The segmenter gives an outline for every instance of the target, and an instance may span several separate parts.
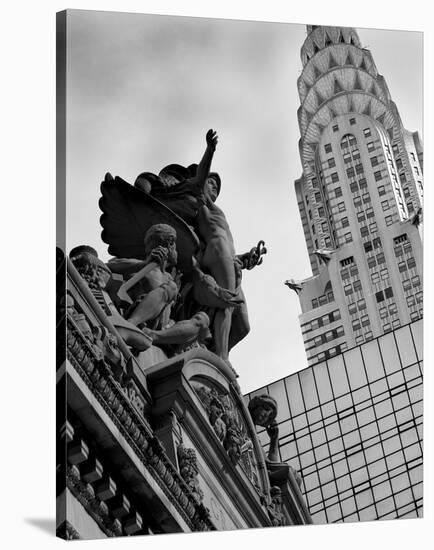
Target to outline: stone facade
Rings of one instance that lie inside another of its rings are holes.
[[[98,302],[88,280],[58,250],[58,291],[57,416],[58,435],[57,448],[57,535],[65,539],[96,538],[159,533],[202,531],[308,523],[310,517],[296,482],[290,474],[280,481],[281,496],[277,499],[271,488],[265,458],[249,413],[241,396],[235,373],[224,361],[205,349],[196,348],[156,362],[145,369],[137,353],[133,354],[112,323],[113,319]],[[149,350],[142,352],[147,357],[161,357],[162,352],[149,355]]]

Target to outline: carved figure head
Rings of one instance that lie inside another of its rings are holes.
[[[110,270],[100,258],[99,260],[97,251],[92,247],[85,245],[81,245],[72,249],[69,256],[74,266],[80,274],[86,281],[90,288],[104,288],[110,279],[112,274]]]
[[[176,242],[177,236],[175,229],[169,225],[165,224],[155,224],[149,228],[145,235],[144,243],[145,247],[145,254],[149,255],[154,248],[161,247],[167,248],[168,254],[167,260],[169,265],[176,266],[177,258]]]
[[[248,408],[254,424],[259,425],[264,427],[268,427],[276,418],[277,414],[277,404],[276,400],[267,394],[261,394],[263,395],[256,396],[252,398],[248,405]]]
[[[210,172],[206,183],[211,200],[214,202],[217,198],[220,192],[221,188],[221,180],[219,175],[215,172]]]

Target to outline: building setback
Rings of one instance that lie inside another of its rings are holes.
[[[280,458],[299,470],[303,481],[302,489],[314,523],[346,522],[415,517],[422,517],[422,423],[423,419],[422,352],[422,321],[419,320],[346,351],[339,355],[265,386],[247,395],[246,402],[256,395],[270,394],[278,403],[278,415]],[[262,429],[257,432],[265,449],[268,443],[266,431]]]
[[[422,248],[421,233],[423,186],[423,156],[420,136],[404,128],[383,76],[379,74],[370,51],[362,47],[356,31],[351,28],[314,26],[308,25],[306,38],[301,50],[303,69],[297,83],[301,104],[298,115],[301,138],[299,144],[303,175],[294,183],[313,275],[300,282],[288,281],[288,286],[298,291],[301,307],[300,321],[309,366],[319,362],[422,317]]]

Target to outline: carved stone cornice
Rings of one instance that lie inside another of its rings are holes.
[[[155,437],[143,418],[137,412],[120,386],[114,379],[110,370],[103,360],[96,353],[91,344],[79,330],[73,320],[68,317],[67,346],[68,358],[74,368],[103,407],[137,455],[147,466],[150,473],[179,513],[190,527],[194,531],[215,529],[214,525],[197,501],[194,495],[166,455],[161,443]]]
[[[66,473],[66,486],[82,505],[104,533],[109,537],[121,536],[123,533],[121,523],[116,519],[111,518],[107,504],[96,497],[95,492],[91,484],[82,481],[78,467],[73,465],[68,467]]]

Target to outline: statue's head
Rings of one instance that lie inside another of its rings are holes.
[[[110,270],[103,261],[99,259],[97,251],[93,248],[87,245],[81,245],[71,249],[69,256],[71,261],[80,274],[87,282],[91,288],[95,288],[99,287],[104,288],[110,279],[112,274]]]
[[[249,402],[248,407],[250,414],[255,425],[259,425],[264,427],[268,427],[276,418],[277,414],[277,404],[276,400],[267,394],[263,394],[258,396],[253,397],[251,401]]]
[[[207,189],[210,195],[212,200],[215,201],[220,193],[221,187],[221,178],[217,172],[210,172],[207,179],[206,185],[208,189]],[[193,178],[197,175],[198,164],[191,164],[187,169],[189,178]]]
[[[145,254],[148,255],[155,248],[160,246],[168,249],[168,256],[167,260],[170,265],[176,265],[177,261],[177,256],[176,243],[177,235],[175,230],[172,226],[165,224],[155,224],[149,228],[145,235],[144,243],[145,247]]]
[[[219,175],[215,172],[210,172],[207,179],[206,186],[207,184],[208,191],[213,202],[216,200],[220,192],[221,188],[221,180]]]

